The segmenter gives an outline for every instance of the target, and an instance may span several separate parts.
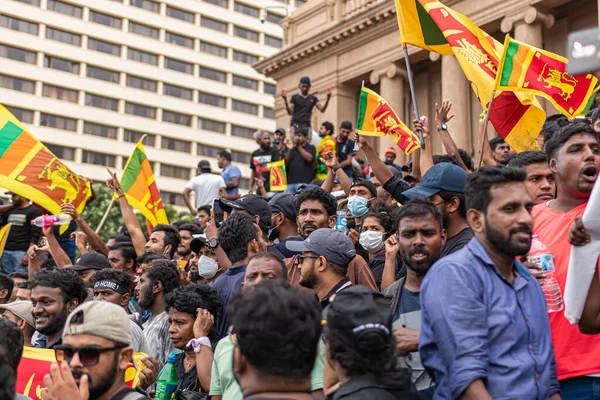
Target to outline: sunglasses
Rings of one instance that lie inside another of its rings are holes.
[[[126,345],[119,345],[109,348],[105,348],[97,346],[90,346],[74,347],[66,345],[63,345],[55,347],[55,357],[58,362],[66,361],[70,363],[76,353],[77,353],[82,364],[87,367],[96,365],[99,361],[101,353],[118,350],[127,347]]]
[[[298,255],[298,258],[299,264],[303,264],[306,258],[307,259],[316,259],[320,258],[320,256],[312,255]]]

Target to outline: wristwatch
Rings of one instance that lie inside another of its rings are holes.
[[[443,123],[437,127],[437,131],[447,131],[448,129],[447,125],[444,123]]]
[[[333,173],[335,174],[337,171],[338,170],[344,168],[339,164],[337,165],[336,165],[333,167],[332,168]]]
[[[216,238],[213,238],[207,241],[207,245],[210,249],[214,249],[218,247],[219,246],[218,242]]]

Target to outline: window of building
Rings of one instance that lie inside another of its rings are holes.
[[[201,26],[210,29],[218,31],[225,33],[227,33],[227,23],[216,20],[203,16],[201,18]]]
[[[80,66],[78,62],[71,61],[56,57],[46,55],[44,58],[44,65],[45,67],[75,74],[79,74]]]
[[[243,164],[249,164],[251,159],[251,154],[235,151],[231,151],[232,157],[232,161],[237,162]]]
[[[121,50],[121,46],[100,40],[92,38],[88,38],[88,43],[87,45],[88,49],[100,52],[117,56],[120,56]]]
[[[257,105],[233,99],[232,102],[232,110],[241,112],[249,114],[256,115],[258,112],[258,107]]]
[[[35,81],[27,80],[5,75],[0,75],[0,87],[17,91],[25,92],[33,94],[35,91]]]
[[[231,133],[234,137],[235,136],[253,139],[253,135],[256,131],[256,129],[244,127],[232,124],[231,129]]]
[[[259,36],[258,32],[257,32],[243,28],[236,26],[234,26],[234,35],[245,39],[257,42],[259,41]]]
[[[110,126],[94,123],[88,122],[84,122],[83,131],[84,134],[102,137],[113,139],[117,139],[117,127]]]
[[[44,84],[43,87],[42,94],[43,96],[69,102],[76,103],[78,102],[78,91],[61,87]]]
[[[151,0],[130,0],[130,5],[135,7],[142,8],[149,11],[156,13],[159,13],[159,3]]]
[[[236,86],[242,87],[254,90],[258,90],[258,81],[235,75],[233,75],[232,78],[232,84]]]
[[[0,44],[0,57],[8,58],[14,60],[34,64],[36,63],[36,53],[21,49],[13,47]]]
[[[76,121],[75,119],[44,113],[40,113],[40,125],[43,126],[59,129],[71,131],[76,131]]]
[[[38,35],[38,24],[26,21],[12,17],[4,15],[0,15],[0,26],[8,28],[13,30],[22,32],[34,35]]]
[[[219,152],[223,150],[222,148],[219,148],[207,145],[201,144],[197,144],[197,155],[199,156],[203,156],[212,157],[216,158]]]
[[[248,15],[255,18],[259,18],[259,9],[245,4],[240,3],[236,1],[235,3],[234,1],[234,11],[242,13]]]
[[[163,94],[166,95],[180,98],[192,101],[193,91],[190,89],[164,83],[163,86]]]
[[[123,139],[125,142],[136,143],[144,137],[143,142],[142,140],[143,145],[150,146],[154,147],[155,145],[156,136],[153,134],[146,133],[124,129]]]
[[[299,7],[305,4],[307,0],[295,0],[295,6],[298,7]]]
[[[105,109],[114,111],[118,111],[118,100],[112,98],[86,93],[85,98],[85,105],[88,106]]]
[[[217,45],[204,42],[200,42],[200,51],[206,53],[214,55],[219,57],[226,58],[227,58],[227,49],[224,47]]]
[[[125,113],[151,119],[156,119],[156,108],[143,105],[135,103],[127,102],[125,108]]]
[[[211,94],[202,92],[199,92],[198,101],[200,103],[211,105],[223,108],[227,107],[226,106],[226,98],[224,97]]]
[[[263,107],[263,117],[266,118],[272,119],[276,119],[276,114],[273,108],[267,107]]]
[[[181,46],[190,48],[194,49],[194,41],[192,38],[180,35],[170,32],[166,32],[165,37],[165,41],[171,43]]]
[[[187,153],[190,153],[191,149],[191,142],[165,137],[163,135],[161,144],[161,148],[166,149]]]
[[[47,0],[47,9],[67,15],[69,15],[78,18],[82,18],[82,8],[70,4],[55,0]]]
[[[33,123],[33,111],[27,110],[20,108],[7,105],[4,106],[20,121],[24,123]]]
[[[242,62],[250,65],[254,64],[258,61],[258,57],[254,55],[249,54],[235,50],[233,50],[233,60],[236,61]]]
[[[162,119],[163,122],[167,122],[182,125],[191,126],[191,116],[189,115],[167,110],[163,110]]]
[[[186,180],[190,179],[190,169],[166,164],[161,164],[160,173],[161,176],[182,179],[186,179]]]
[[[24,3],[25,3],[38,7],[40,6],[40,0],[15,0]]]
[[[76,149],[67,147],[51,144],[45,144],[45,145],[51,153],[55,155],[56,157],[60,159],[74,161],[75,159],[75,150]]]
[[[283,44],[283,43],[282,39],[267,35],[265,35],[264,43],[269,46],[277,48],[282,48]]]
[[[225,127],[226,127],[225,123],[208,119],[202,118],[198,118],[198,129],[199,129],[220,133],[225,133]]]
[[[276,95],[276,85],[270,84],[265,82],[263,85],[263,92],[267,94]]]
[[[81,42],[81,36],[79,35],[49,27],[46,27],[45,36],[48,39],[59,41],[64,43],[73,45],[80,46]]]
[[[280,24],[282,20],[284,17],[280,15],[269,12],[267,12],[266,17],[266,21],[277,24]]]
[[[150,53],[144,51],[131,48],[128,48],[128,59],[148,64],[154,65],[158,65],[158,56],[154,54]]]
[[[204,0],[204,2],[205,2],[222,7],[227,8],[228,8],[228,0]]]
[[[164,66],[165,68],[189,74],[193,74],[193,65],[190,63],[185,62],[168,58],[165,57],[164,62]]]
[[[186,205],[182,194],[181,193],[177,193],[161,191],[160,194],[163,203],[173,205],[181,206],[185,207]]]
[[[221,82],[226,82],[226,73],[224,72],[201,66],[200,65],[199,72],[199,76],[203,78],[204,78]]]
[[[119,72],[106,69],[88,65],[86,72],[87,76],[91,78],[102,80],[114,83],[119,83]]]
[[[166,11],[166,15],[180,20],[192,23],[194,23],[194,13],[186,11],[176,8],[169,6],[167,6]]]
[[[134,33],[139,35],[153,38],[158,40],[159,33],[158,29],[141,24],[129,20],[128,28],[130,33]]]
[[[121,29],[122,25],[122,21],[121,18],[115,17],[105,14],[93,10],[89,10],[89,21],[118,29]]]
[[[82,153],[82,163],[97,165],[109,167],[115,167],[116,163],[116,156],[91,151],[83,150]]]
[[[152,80],[132,75],[128,75],[126,81],[127,86],[152,92],[157,92],[157,81]]]

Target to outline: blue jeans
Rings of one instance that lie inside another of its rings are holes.
[[[305,183],[301,183],[289,184],[288,182],[286,192],[294,194],[297,193],[301,185],[306,185]]]
[[[600,400],[600,377],[590,377],[584,376],[582,377],[572,378],[559,381],[561,388],[561,396],[563,400]]]
[[[20,261],[25,255],[27,251],[15,250],[4,250],[0,262],[3,264],[5,272],[10,273],[18,271],[27,271],[27,267],[20,266]]]

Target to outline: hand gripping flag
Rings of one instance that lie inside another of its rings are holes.
[[[488,110],[495,83],[499,61],[502,51],[502,45],[474,24],[470,19],[435,0],[396,0],[396,7],[402,42],[433,51],[445,55],[454,54],[471,86],[484,109],[489,112],[491,124],[499,135],[517,152],[525,151],[531,147],[539,133],[545,120],[545,114],[535,96],[529,93],[505,91],[495,95],[492,110]],[[441,39],[442,35],[446,39],[444,44]],[[413,29],[418,32],[408,33]]]
[[[274,162],[268,163],[267,165],[270,170],[270,191],[283,191],[287,190],[287,178],[286,173],[285,160],[281,160]]]
[[[370,89],[362,87],[360,97],[358,115],[356,127],[358,133],[367,136],[390,136],[395,143],[408,155],[420,147],[419,137],[408,128],[399,118],[388,103],[379,95]]]
[[[0,186],[33,201],[53,214],[59,214],[61,203],[72,203],[78,211],[82,212],[87,200],[91,195],[91,188],[90,181],[76,174],[55,156],[45,145],[32,135],[16,117],[0,104]],[[69,225],[63,225],[64,231]]]
[[[126,164],[120,182],[129,204],[138,210],[146,218],[148,225],[153,227],[159,224],[169,224],[155,180],[150,162],[147,157],[141,139],[137,144],[132,154]]]
[[[567,59],[553,53],[530,46],[515,40],[507,36],[505,42],[495,86],[497,90],[505,90],[527,92],[542,96],[549,100],[561,113],[569,118],[579,115],[585,115],[591,107],[597,87],[598,79],[592,74],[586,74],[575,76],[571,76],[566,73],[567,65]]]

